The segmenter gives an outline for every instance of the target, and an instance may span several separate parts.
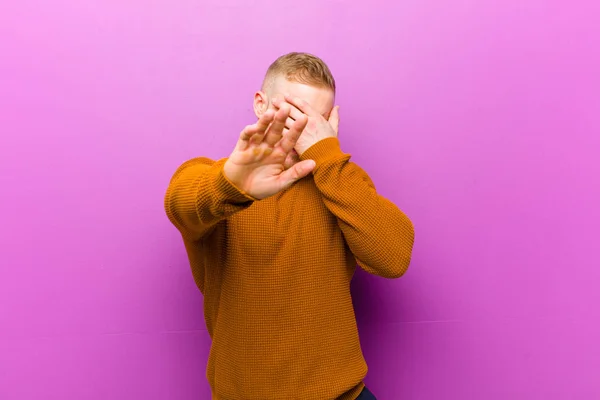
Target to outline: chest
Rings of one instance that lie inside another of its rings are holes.
[[[228,220],[227,233],[229,248],[245,258],[250,258],[254,261],[273,260],[287,254],[301,254],[309,252],[322,245],[330,245],[344,240],[336,218],[328,209],[312,177],[307,177],[298,182],[288,189],[272,197],[256,202],[249,208],[237,214]]]

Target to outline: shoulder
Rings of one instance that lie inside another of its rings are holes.
[[[184,162],[178,167],[177,171],[194,166],[204,165],[209,166],[211,166],[215,164],[221,160],[216,160],[205,157],[197,157],[188,160]]]
[[[218,164],[224,163],[227,159],[216,160],[206,157],[195,157],[184,162],[180,164],[172,175],[171,180],[173,180],[186,171],[191,170],[202,170],[207,169]]]

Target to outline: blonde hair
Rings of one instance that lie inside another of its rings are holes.
[[[270,84],[278,76],[283,75],[287,80],[323,88],[330,88],[335,94],[336,88],[335,80],[329,68],[323,60],[316,56],[308,53],[296,52],[292,52],[281,56],[270,65],[265,76],[263,84],[263,88]]]

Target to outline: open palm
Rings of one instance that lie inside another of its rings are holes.
[[[270,110],[265,112],[255,124],[247,126],[241,133],[237,144],[224,166],[224,172],[227,178],[235,185],[249,195],[257,199],[263,199],[273,195],[287,188],[295,182],[309,174],[316,164],[311,160],[306,160],[298,163],[286,170],[284,164],[287,156],[294,148],[308,121],[308,117],[302,117],[294,121],[290,129],[283,133],[290,110],[290,106],[283,106],[276,111]]]

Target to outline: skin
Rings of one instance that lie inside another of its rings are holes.
[[[275,77],[254,96],[254,109],[258,120],[255,124],[247,126],[241,133],[236,146],[224,166],[223,172],[232,183],[247,194],[257,199],[264,199],[286,189],[295,182],[311,173],[315,166],[314,160],[299,161],[299,156],[320,140],[337,136],[339,121],[339,107],[334,107],[334,92],[327,88],[321,88],[287,80],[283,77]]]
[[[277,110],[283,104],[290,106],[290,115],[286,123],[285,129],[289,129],[292,123],[299,118],[302,113],[310,117],[307,126],[294,149],[290,154],[284,165],[287,169],[297,163],[300,155],[313,144],[325,137],[319,137],[315,135],[316,128],[315,124],[331,118],[335,134],[320,129],[317,133],[329,136],[337,136],[339,120],[339,107],[334,107],[335,95],[331,89],[324,87],[317,87],[298,82],[289,81],[284,76],[278,76],[267,81],[262,90],[255,93],[254,100],[254,110],[257,118],[270,109]],[[323,117],[317,120],[318,115]]]

